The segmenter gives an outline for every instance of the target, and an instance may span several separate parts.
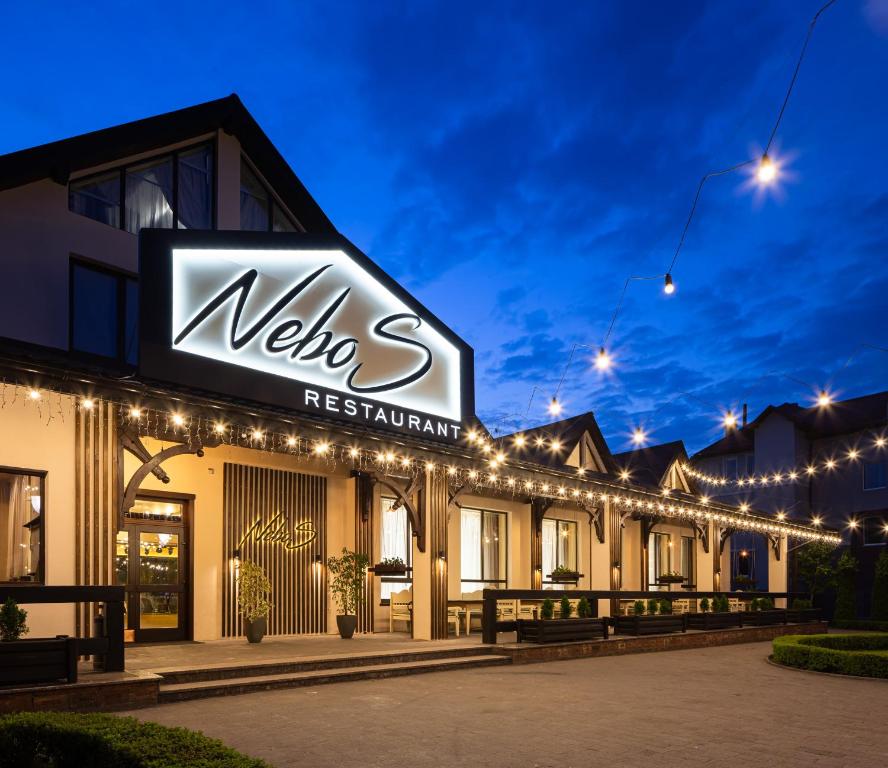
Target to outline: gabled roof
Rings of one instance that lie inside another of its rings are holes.
[[[888,390],[864,396],[835,402],[825,407],[815,406],[804,408],[795,403],[784,403],[778,406],[768,406],[748,426],[732,430],[725,437],[706,447],[694,455],[694,459],[752,451],[754,447],[753,431],[770,416],[776,414],[790,421],[810,439],[819,439],[855,433],[863,430],[887,426],[888,422]]]
[[[521,458],[531,462],[550,467],[563,469],[572,453],[579,447],[583,438],[587,433],[608,474],[616,470],[610,451],[594,417],[594,413],[590,411],[570,418],[498,438],[496,442],[503,442],[512,449],[515,436],[519,434],[523,435],[526,442],[520,453]],[[552,450],[551,445],[554,440],[560,445],[557,451]],[[537,445],[538,440],[544,441],[544,445]]]
[[[235,93],[224,98],[0,156],[0,191],[48,178],[65,185],[73,173],[120,160],[126,157],[156,150],[222,129],[237,138],[246,153],[290,211],[308,231],[318,233],[335,232],[335,228]]]
[[[629,471],[631,482],[658,488],[664,487],[670,469],[676,462],[683,463],[689,460],[683,441],[678,440],[667,443],[624,452],[613,455],[613,459],[619,469]]]

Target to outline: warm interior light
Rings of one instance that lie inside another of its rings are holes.
[[[563,407],[556,397],[553,397],[548,407],[549,414],[553,416],[557,416],[561,414]]]
[[[825,390],[821,390],[818,395],[817,399],[817,403],[818,407],[827,407],[833,403],[833,399],[830,393]]]
[[[604,347],[601,346],[595,360],[595,367],[601,371],[606,371],[612,366],[612,360],[609,354]]]
[[[352,458],[356,458],[359,456],[359,452],[358,448],[352,446],[349,450],[349,456]]]
[[[778,171],[778,167],[770,158],[766,152],[762,157],[756,172],[756,178],[761,184],[768,185],[775,181]]]
[[[671,296],[675,291],[675,286],[671,274],[667,273],[665,276],[664,285],[664,293]]]

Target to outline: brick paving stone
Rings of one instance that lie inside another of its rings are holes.
[[[138,718],[199,729],[277,767],[432,766],[583,768],[594,765],[658,768],[712,766],[741,766],[885,768],[888,764],[888,744],[882,736],[888,716],[888,682],[823,676],[778,668],[766,663],[770,643],[754,644],[475,670],[275,691],[166,705],[132,712]]]

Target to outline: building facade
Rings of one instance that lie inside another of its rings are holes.
[[[605,590],[654,590],[659,575],[680,569],[699,590],[723,590],[733,531],[747,529],[769,538],[771,590],[784,591],[786,541],[830,535],[702,499],[674,460],[655,483],[628,473],[615,462],[591,414],[494,441],[475,417],[473,355],[470,347],[337,231],[236,96],[0,157],[0,226],[5,298],[0,304],[0,510],[2,582],[28,585],[124,585],[127,593],[127,628],[135,640],[218,639],[244,633],[237,603],[238,571],[245,560],[260,564],[273,583],[270,635],[335,632],[336,607],[328,590],[326,559],[346,548],[365,554],[373,565],[397,557],[405,566],[399,575],[365,574],[368,599],[358,612],[359,631],[408,631],[419,640],[448,636],[451,603],[476,599],[487,588],[547,588],[558,569],[576,572],[576,587]],[[67,608],[29,605],[32,634],[89,634],[96,605]],[[617,600],[601,599],[601,614],[620,609]]]
[[[704,491],[733,505],[746,504],[785,519],[811,522],[844,531],[844,544],[858,560],[857,605],[861,616],[869,616],[875,563],[888,542],[885,529],[888,524],[888,391],[853,399],[832,401],[806,408],[793,403],[767,407],[752,423],[728,429],[725,437],[700,451],[693,458],[693,474]],[[736,536],[732,567],[733,580],[751,578],[760,588],[767,584],[767,558],[761,542],[747,535]]]

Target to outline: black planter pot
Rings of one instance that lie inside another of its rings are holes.
[[[337,615],[336,617],[337,627],[342,639],[351,639],[355,632],[357,624],[357,619],[356,615]]]
[[[260,643],[267,631],[267,616],[251,621],[245,618],[244,623],[245,633],[249,643]]]
[[[573,619],[538,619],[532,620],[518,619],[517,624],[517,642],[545,643],[552,642],[566,642],[607,639],[608,635],[608,628],[607,621],[603,618],[577,618]]]
[[[702,630],[723,629],[728,628],[741,627],[742,623],[742,615],[738,612],[700,612],[684,614],[688,629]]]

